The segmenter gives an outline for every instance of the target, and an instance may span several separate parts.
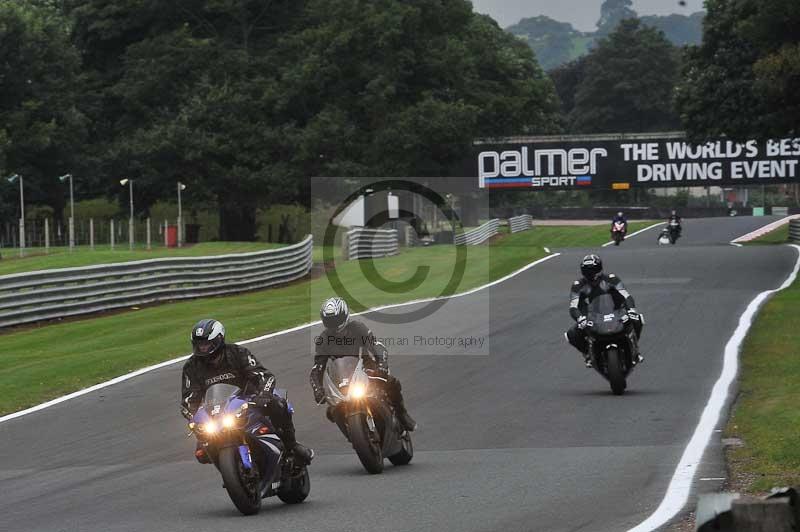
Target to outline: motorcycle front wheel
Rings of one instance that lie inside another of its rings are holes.
[[[626,381],[621,358],[619,352],[616,348],[612,348],[607,351],[607,365],[608,377],[611,387],[612,392],[616,395],[622,395],[626,388]]]
[[[383,457],[381,448],[379,442],[375,442],[369,429],[365,413],[359,413],[350,416],[347,421],[350,436],[353,447],[359,459],[366,470],[372,474],[377,474],[383,472]]]
[[[219,450],[218,467],[224,482],[224,486],[236,508],[244,515],[253,515],[259,513],[261,506],[261,495],[259,489],[259,481],[256,473],[245,468],[239,455],[238,448],[231,446]]]

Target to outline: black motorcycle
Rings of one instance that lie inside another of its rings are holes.
[[[385,391],[385,379],[366,374],[360,357],[347,356],[329,360],[323,379],[328,407],[328,415],[337,425],[343,434],[352,445],[361,463],[369,473],[375,474],[383,472],[385,456],[393,464],[397,466],[409,464],[413,457],[413,444],[409,433],[402,426],[391,406]]]
[[[681,236],[681,228],[680,224],[676,221],[671,221],[662,229],[658,240],[659,244],[670,244],[674,245],[679,237]]]
[[[222,475],[225,488],[234,504],[242,514],[251,515],[259,512],[262,499],[276,495],[283,503],[294,504],[304,502],[310,490],[309,474],[306,467],[297,463],[291,453],[286,453],[281,440],[269,419],[259,413],[253,402],[238,387],[227,384],[219,383],[207,388],[203,404],[191,418],[189,425],[190,434],[194,434],[201,445],[197,452],[206,454]]]
[[[587,336],[589,353],[595,370],[609,381],[612,392],[616,395],[622,395],[627,387],[626,379],[634,368],[633,347],[636,341],[635,333],[626,310],[622,308],[615,308],[614,298],[609,294],[604,294],[595,298],[589,303],[587,313]]]

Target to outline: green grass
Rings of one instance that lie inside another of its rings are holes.
[[[748,492],[762,492],[774,487],[800,484],[800,447],[797,436],[800,429],[800,337],[800,281],[795,281],[791,286],[775,295],[760,311],[746,339],[741,356],[740,394],[726,429],[727,436],[740,438],[745,445],[728,451],[729,466],[735,478],[744,479],[742,489]]]
[[[321,300],[335,293],[325,276],[279,288],[240,295],[167,304],[98,317],[10,332],[0,337],[0,413],[11,412],[188,352],[187,331],[201,317],[212,316],[225,323],[231,340],[241,340],[311,321]],[[356,310],[369,307],[438,295],[443,292],[459,259],[457,248],[448,245],[408,249],[398,256],[374,260],[375,270],[384,280],[362,273],[365,261],[338,262],[336,271],[343,284],[358,301],[350,301]],[[455,291],[461,292],[501,277],[545,255],[542,246],[596,246],[608,240],[607,227],[599,228],[590,227],[539,227],[529,231],[500,237],[490,245],[462,247],[464,274]],[[412,280],[419,267],[428,267],[424,282],[417,286]]]
[[[78,246],[72,254],[67,247],[51,248],[49,254],[44,254],[43,248],[31,248],[25,257],[18,257],[18,249],[2,249],[2,260],[0,260],[0,275],[49,269],[75,267],[158,258],[213,255],[259,251],[276,247],[281,245],[259,242],[209,242],[189,245],[179,248],[166,248],[161,246],[148,250],[142,246],[129,251],[127,244],[119,245],[112,251],[108,245],[96,246],[94,252],[87,246]]]
[[[789,236],[789,224],[787,223],[754,240],[744,243],[747,245],[770,245],[787,243]]]

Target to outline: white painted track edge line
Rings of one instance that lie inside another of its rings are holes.
[[[626,235],[625,240],[635,236],[641,233],[649,230],[655,227],[666,224],[666,222],[659,222],[641,229],[629,235]],[[614,244],[613,240],[603,244],[601,247],[606,247]]]
[[[738,373],[739,355],[741,345],[751,326],[754,318],[761,306],[768,297],[790,286],[796,280],[800,266],[800,245],[790,245],[799,253],[791,273],[779,287],[759,293],[750,303],[740,318],[737,326],[725,347],[722,371],[712,390],[709,400],[704,408],[697,426],[676,467],[663,499],[654,512],[643,522],[632,528],[627,532],[648,532],[653,531],[667,523],[682,510],[688,501],[695,474],[728,399],[730,387]]]
[[[152,371],[187,360],[190,355],[186,355],[139,369],[134,371],[45,402],[26,409],[11,413],[0,417],[0,423],[24,416],[81,396],[113,385]],[[561,255],[560,253],[554,253],[530,263],[501,278],[481,286],[460,293],[449,295],[416,300],[373,308],[352,314],[357,316],[391,308],[395,308],[438,300],[461,297],[475,293],[510,279],[539,264]],[[250,344],[274,337],[287,334],[320,324],[318,320],[297,326],[249,339],[237,342],[238,345]]]

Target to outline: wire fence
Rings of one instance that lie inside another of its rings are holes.
[[[74,246],[117,246],[126,247],[130,245],[129,219],[76,219],[74,223]],[[68,224],[59,220],[45,219],[37,219],[25,221],[25,248],[69,247],[70,243]],[[176,220],[133,219],[133,241],[135,247],[177,245],[179,241]],[[0,229],[0,248],[18,248],[20,239],[19,224],[7,222]],[[189,224],[184,224],[181,242],[197,243],[197,231]],[[164,235],[172,235],[168,240]]]

